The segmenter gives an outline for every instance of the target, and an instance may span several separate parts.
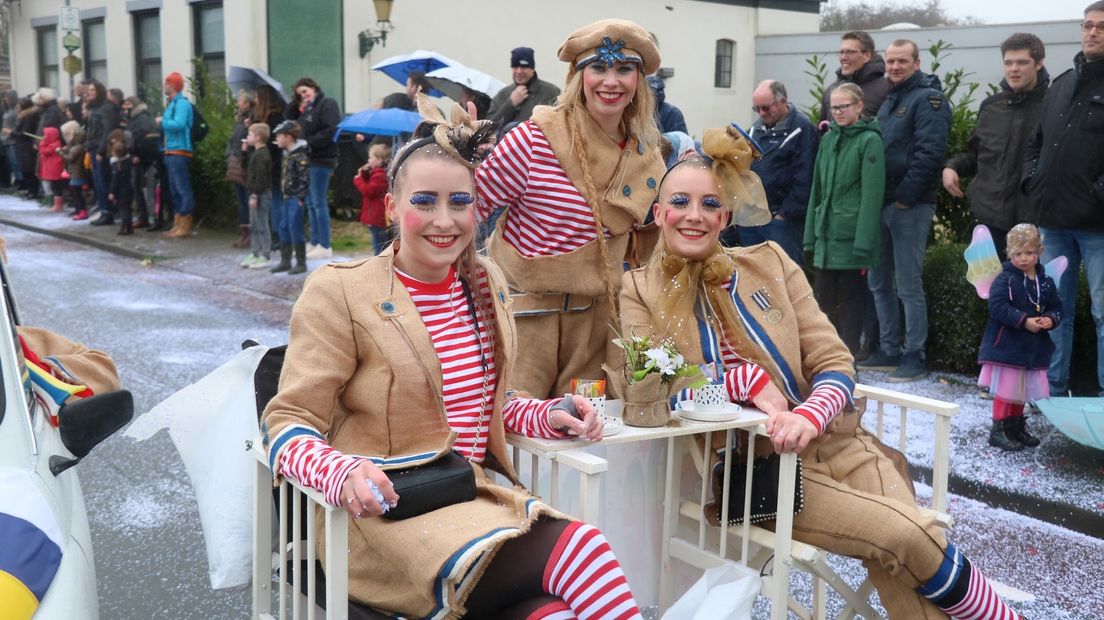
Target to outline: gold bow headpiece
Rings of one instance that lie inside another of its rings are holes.
[[[741,226],[761,226],[769,223],[772,218],[760,177],[750,169],[753,161],[761,157],[762,151],[740,128],[734,124],[724,128],[710,128],[705,131],[702,143],[702,151],[710,159],[713,173],[720,186],[726,205],[732,213],[732,223]]]

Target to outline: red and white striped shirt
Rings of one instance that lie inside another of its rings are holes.
[[[489,217],[496,209],[507,207],[502,239],[525,257],[550,256],[571,252],[596,239],[595,220],[590,206],[563,170],[544,133],[531,121],[526,121],[504,136],[487,159],[477,168],[475,176],[479,199],[478,212],[481,219]],[[610,237],[609,231],[605,229],[605,237]]]
[[[489,422],[494,404],[497,374],[494,358],[494,343],[488,328],[494,317],[480,317],[477,330],[461,281],[454,270],[440,283],[424,283],[396,270],[397,277],[406,287],[429,333],[441,364],[444,403],[449,426],[459,434],[453,449],[476,462],[481,462],[485,459]],[[508,401],[503,408],[504,424],[508,430],[525,435],[543,437],[563,437],[548,424],[548,408],[559,401],[515,398]],[[478,295],[490,297],[489,282],[481,276]]]
[[[459,434],[453,448],[466,458],[480,463],[485,459],[489,424],[493,409],[497,378],[493,341],[487,327],[494,317],[480,317],[478,335],[463,287],[455,269],[440,283],[424,283],[396,270],[397,277],[407,289],[429,333],[441,365],[444,404],[449,427]],[[340,488],[348,474],[364,458],[342,454],[317,436],[304,436],[292,440],[281,454],[279,467],[282,474],[318,490],[335,506],[341,506]],[[503,423],[509,431],[528,436],[558,438],[566,436],[549,425],[547,410],[560,399],[546,400],[513,397],[503,405]],[[479,282],[479,294],[489,297],[489,283],[484,275]],[[484,352],[480,357],[480,342]],[[486,377],[486,387],[484,392],[484,372]]]

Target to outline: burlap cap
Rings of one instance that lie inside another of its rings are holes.
[[[603,45],[604,39],[608,38],[614,44],[623,43],[619,50],[627,56],[637,56],[641,58],[645,76],[656,72],[660,65],[660,54],[648,31],[632,21],[620,19],[606,19],[592,23],[573,32],[561,46],[558,52],[558,59],[576,65],[579,61],[596,54],[599,46]]]

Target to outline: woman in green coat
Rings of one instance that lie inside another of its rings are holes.
[[[861,310],[865,293],[865,270],[877,265],[879,258],[880,234],[879,220],[885,180],[883,144],[876,119],[861,118],[863,107],[862,91],[853,83],[844,83],[833,90],[830,98],[833,121],[828,132],[821,141],[815,166],[804,236],[804,249],[812,252],[815,271],[814,296],[853,355],[859,350],[863,314]]]

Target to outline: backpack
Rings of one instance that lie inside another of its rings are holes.
[[[197,105],[192,104],[191,142],[194,144],[202,141],[208,133],[209,127],[206,121],[199,110]]]

